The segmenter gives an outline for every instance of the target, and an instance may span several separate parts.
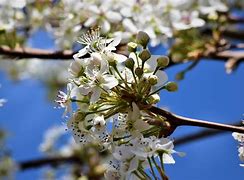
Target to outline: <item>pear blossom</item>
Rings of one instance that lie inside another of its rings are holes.
[[[127,130],[129,130],[133,137],[134,136],[138,136],[138,133],[140,133],[140,131],[143,131],[149,128],[149,124],[142,120],[141,117],[140,110],[136,104],[136,103],[133,102],[132,105],[132,110],[133,111],[129,110],[128,113],[126,120],[125,120],[127,124]]]
[[[180,30],[184,30],[192,28],[199,27],[203,26],[205,24],[204,20],[203,20],[199,18],[199,13],[197,11],[189,12],[185,12],[187,11],[182,12],[175,10],[176,11],[171,11],[171,19],[173,20],[172,24],[175,29]]]
[[[72,100],[71,100],[73,96],[72,91],[72,84],[70,83],[68,84],[67,85],[67,94],[62,91],[59,91],[57,97],[58,99],[56,101],[60,106],[61,108],[65,108],[65,110],[63,115],[64,117],[67,113],[71,113],[72,112],[72,108],[71,104]]]
[[[148,122],[155,121],[163,122],[164,118],[149,112],[149,108],[157,103],[160,99],[158,94],[161,89],[166,89],[167,74],[160,70],[161,66],[158,61],[159,56],[153,57],[143,44],[140,52],[132,52],[128,57],[112,52],[119,41],[116,42],[117,37],[109,41],[105,38],[100,37],[98,32],[92,30],[82,36],[83,40],[80,41],[86,46],[74,56],[74,60],[69,67],[70,78],[66,94],[60,91],[58,103],[68,111],[73,102],[77,104],[76,109],[67,123],[67,127],[71,132],[76,143],[84,146],[95,143],[98,144],[101,151],[108,150],[113,157],[104,176],[109,179],[138,179],[138,174],[140,169],[144,169],[152,165],[150,159],[157,158],[162,154],[163,158],[162,163],[175,163],[171,154],[175,153],[172,140],[166,139],[159,139],[154,135],[160,132],[160,128]],[[91,57],[82,57],[88,52]],[[159,61],[164,65],[169,63]],[[133,43],[138,47],[140,44]],[[140,33],[142,34],[148,37],[145,33]]]
[[[233,138],[239,142],[238,153],[239,153],[238,155],[241,161],[244,161],[244,134],[235,132],[232,133]],[[243,167],[243,164],[241,164],[239,165]]]
[[[112,6],[112,2],[109,0],[105,0],[100,6],[92,5],[88,6],[88,10],[90,11],[91,15],[85,22],[84,25],[86,27],[91,27],[95,25],[100,25],[101,27],[101,31],[104,33],[106,33],[110,31],[112,22],[113,23],[119,23],[122,19],[122,18],[121,14],[112,9],[111,4]]]
[[[115,38],[109,39],[105,39],[101,37],[100,38],[100,33],[99,29],[92,29],[91,31],[86,34],[85,34],[79,38],[81,39],[78,42],[86,46],[80,50],[79,51],[75,56],[77,57],[81,57],[88,53],[97,52],[109,52],[117,49],[115,48],[120,42],[120,37],[118,36]]]
[[[5,17],[0,19],[0,28],[9,32],[17,29],[20,27],[28,27],[32,24],[30,31],[32,33],[40,27],[45,28],[55,36],[55,42],[59,49],[71,49],[73,48],[78,36],[89,28],[100,27],[102,34],[110,38],[116,37],[120,36],[122,43],[127,43],[132,40],[134,36],[137,32],[142,30],[148,33],[151,39],[151,45],[155,46],[168,40],[166,39],[174,36],[174,32],[192,28],[196,28],[204,26],[207,22],[200,15],[211,16],[219,12],[227,12],[233,1],[215,0],[200,0],[196,1],[164,0],[153,1],[143,0],[138,1],[134,0],[127,1],[117,0],[97,0],[93,1],[85,0],[86,1],[63,0],[52,2],[47,2],[43,3],[37,2],[39,6],[34,6],[33,5],[34,0],[14,0],[10,2],[6,0],[1,0],[0,3],[0,17]],[[24,9],[29,13],[23,13],[22,9]],[[85,50],[81,50],[81,54],[85,53]],[[24,22],[26,18],[30,22]],[[40,6],[45,8],[38,8]]]
[[[95,102],[99,98],[101,93],[105,90],[106,91],[111,89],[117,85],[118,85],[118,80],[112,75],[107,74],[108,69],[108,65],[106,61],[103,61],[99,53],[94,53],[92,55],[91,53],[91,58],[87,67],[85,71],[86,71],[87,79],[85,79],[89,82],[84,83],[79,86],[80,91],[83,95],[87,95],[88,93],[92,93],[91,98],[91,102]]]

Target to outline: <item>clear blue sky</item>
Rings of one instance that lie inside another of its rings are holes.
[[[160,106],[169,108],[173,112],[185,116],[218,122],[231,123],[241,121],[244,110],[244,64],[241,64],[237,71],[230,75],[225,74],[224,62],[208,61],[201,61],[197,67],[188,73],[183,81],[179,82],[179,91],[176,93],[171,93],[165,92],[161,93],[161,101]],[[10,133],[7,145],[12,151],[13,157],[17,160],[24,160],[41,157],[41,155],[38,151],[38,146],[42,139],[44,130],[53,125],[62,123],[62,111],[53,109],[54,104],[47,100],[47,93],[45,85],[37,80],[25,80],[18,83],[11,81],[7,75],[0,71],[0,82],[3,86],[0,90],[0,96],[9,100],[4,107],[0,109],[0,123],[1,127],[6,128]],[[232,137],[230,132],[226,134],[202,140],[177,147],[175,149],[186,153],[186,156],[182,158],[176,156],[176,164],[172,165],[166,166],[167,173],[172,180],[215,180],[219,179],[224,180],[244,180],[244,168],[239,167],[239,161],[237,149],[237,143]],[[47,37],[44,33],[39,32],[29,43],[36,47],[48,48],[53,46],[51,39]],[[22,180],[27,180],[40,179],[41,175],[40,170],[36,169],[17,173],[17,179]],[[189,133],[198,131],[199,128],[181,127],[171,137],[176,138]],[[175,74],[185,68],[187,64],[171,67],[167,71],[170,80],[174,80]],[[160,49],[154,49],[154,54],[162,54],[164,51]]]

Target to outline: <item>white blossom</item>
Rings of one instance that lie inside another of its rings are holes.
[[[153,158],[157,158],[162,154],[163,163],[173,164],[175,162],[172,156],[175,153],[172,141],[166,138],[156,138],[155,133],[159,133],[160,128],[150,124],[148,122],[153,120],[164,121],[161,117],[149,112],[148,108],[157,103],[160,99],[158,93],[164,87],[167,80],[167,75],[159,69],[157,61],[158,56],[151,56],[147,49],[142,50],[149,59],[141,60],[146,58],[140,53],[135,52],[130,54],[129,57],[112,52],[118,43],[117,38],[108,41],[106,38],[101,38],[98,32],[92,30],[84,35],[82,41],[85,47],[74,56],[75,61],[72,62],[69,68],[70,75],[68,92],[59,94],[59,104],[67,109],[74,103],[78,106],[67,124],[69,130],[71,131],[76,143],[84,146],[95,143],[99,145],[100,150],[107,150],[112,154],[113,158],[108,165],[104,178],[111,179],[138,179],[137,174],[138,169],[149,168],[148,159]],[[90,57],[84,58],[85,53],[89,53]]]

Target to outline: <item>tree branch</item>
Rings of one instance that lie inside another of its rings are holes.
[[[48,157],[42,158],[31,160],[23,161],[18,163],[18,166],[20,170],[24,170],[32,168],[36,168],[47,165],[53,166],[57,166],[61,164],[75,163],[80,164],[81,164],[81,160],[75,156],[71,156],[65,157],[60,156],[56,157]]]
[[[73,59],[73,55],[77,53],[76,51],[67,50],[63,51],[47,50],[35,48],[31,48],[25,47],[26,48],[18,47],[11,49],[10,47],[6,46],[0,46],[0,55],[4,55],[6,56],[13,57],[13,60],[19,59],[23,59],[37,58],[45,60],[51,60],[49,59],[58,60],[69,60]],[[119,49],[116,51],[124,55],[125,51],[125,45],[119,45],[117,49]],[[86,56],[82,56],[85,58],[89,57],[89,54],[84,55]]]
[[[0,46],[0,55],[3,55],[13,57],[13,59],[17,58],[20,59],[24,58],[26,59],[33,58],[46,59],[51,60],[49,59],[60,60],[68,60],[72,59],[74,54],[77,53],[69,50],[64,51],[46,50],[34,48],[16,48],[12,49],[6,46]],[[230,58],[238,58],[240,62],[241,61],[244,61],[244,51],[225,50],[225,51],[213,53],[209,55],[201,57],[203,58],[212,60],[213,57],[215,61],[216,60],[226,61]],[[119,45],[117,52],[124,54],[126,54],[126,46],[124,45]],[[243,48],[244,45],[241,42],[241,44],[234,46],[238,48]],[[179,64],[172,61],[169,65],[170,66],[174,65],[175,64]],[[84,58],[88,57],[88,55],[87,54]]]
[[[0,54],[3,55],[21,59],[23,58],[27,59],[30,58],[49,59],[59,59],[68,60],[73,58],[73,54],[75,54],[76,53],[68,50],[66,51],[42,50],[44,49],[30,48],[16,48],[12,49],[6,46],[0,46]]]
[[[201,139],[217,135],[219,135],[227,132],[225,131],[217,130],[209,129],[211,130],[208,129],[200,131],[199,132],[190,134],[182,137],[181,138],[177,138],[174,142],[174,144],[178,146],[181,145],[195,141]],[[233,124],[233,126],[240,126],[243,124],[240,122],[236,122],[238,123]]]
[[[149,110],[154,113],[162,116],[166,118],[166,119],[170,124],[171,125],[166,135],[167,136],[173,133],[177,127],[182,126],[190,126],[203,127],[217,130],[235,132],[244,133],[244,127],[241,127],[230,125],[219,123],[212,122],[201,120],[189,118],[177,115],[162,109],[155,107],[151,107]]]

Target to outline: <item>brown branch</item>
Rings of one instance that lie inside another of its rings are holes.
[[[190,126],[203,127],[217,130],[235,132],[244,133],[244,128],[242,127],[241,127],[230,125],[219,123],[212,122],[196,119],[189,118],[177,115],[162,109],[155,107],[151,107],[149,110],[154,113],[162,116],[166,118],[166,119],[170,124],[170,129],[169,127],[167,134],[164,136],[167,136],[173,133],[177,127],[182,126]]]
[[[24,58],[30,58],[49,59],[61,59],[65,60],[72,59],[73,57],[74,52],[70,51],[60,51],[46,50],[34,48],[16,48],[12,49],[6,46],[0,46],[0,54],[3,55],[12,57],[21,59]]]
[[[69,50],[63,51],[46,50],[34,48],[16,48],[12,49],[6,46],[0,46],[0,55],[3,55],[13,57],[13,59],[17,58],[19,59],[26,58],[24,59],[32,58],[47,59],[64,60],[68,60],[73,59],[73,55],[78,52],[73,52]],[[214,60],[217,60],[226,61],[230,58],[238,58],[240,62],[241,61],[244,61],[244,51],[243,51],[226,50],[221,52],[210,54],[212,55],[203,56],[202,58],[210,59],[214,58]],[[126,46],[124,45],[119,45],[117,52],[124,54],[126,54]],[[235,46],[238,48],[243,48],[244,44],[240,44]],[[171,61],[171,62],[169,66],[176,64],[178,64]],[[85,57],[83,58],[87,57],[89,56],[83,56]]]
[[[81,160],[75,156],[62,157],[60,156],[58,157],[48,157],[42,158],[31,160],[23,161],[18,163],[18,166],[20,170],[24,170],[32,168],[36,168],[47,165],[53,166],[57,166],[62,164],[75,163],[80,164],[81,162]]]
[[[67,50],[63,51],[47,50],[35,48],[31,48],[25,47],[26,48],[18,47],[11,49],[10,47],[6,46],[0,46],[0,55],[4,55],[6,56],[13,57],[13,60],[19,59],[23,59],[23,58],[27,59],[32,58],[37,58],[45,60],[45,59],[50,60],[50,59],[57,60],[69,60],[73,59],[73,55],[78,52]],[[119,45],[118,48],[117,52],[123,54],[125,53],[125,45]],[[83,56],[84,58],[89,57],[88,53],[87,55]]]
[[[196,133],[191,133],[193,134],[186,135],[180,138],[176,138],[178,139],[174,140],[174,144],[179,146],[180,145],[181,145],[195,141],[201,139],[213,136],[218,135],[225,133],[228,133],[225,131],[217,130],[209,129],[211,130],[207,129],[206,130],[202,130]],[[239,122],[236,123],[232,125],[236,126],[240,126],[243,124]]]

